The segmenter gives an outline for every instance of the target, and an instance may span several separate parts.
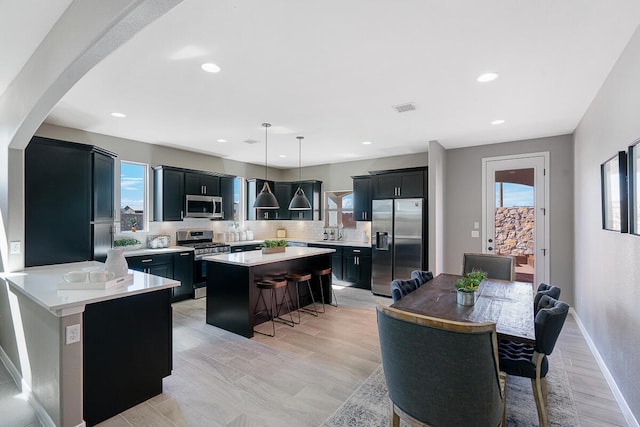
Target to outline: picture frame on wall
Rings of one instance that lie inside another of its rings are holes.
[[[640,139],[637,139],[628,149],[628,163],[629,209],[629,233],[636,235],[640,235]]]
[[[601,165],[601,184],[602,206],[602,228],[606,230],[616,231],[627,234],[629,221],[628,207],[627,170],[627,152],[621,151]]]

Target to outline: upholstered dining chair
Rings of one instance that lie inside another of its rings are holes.
[[[494,426],[505,425],[505,374],[499,373],[495,323],[465,323],[424,316],[399,310],[379,304],[377,308],[377,318],[384,374],[392,406],[392,426],[400,426],[400,418],[412,426]]]
[[[538,288],[536,293],[534,297],[534,316],[537,315],[539,302],[543,295],[547,295],[557,300],[560,296],[561,292],[561,288],[549,284],[541,283]]]
[[[510,375],[526,377],[531,379],[533,393],[537,409],[540,426],[548,426],[546,378],[549,367],[547,355],[551,354],[564,323],[569,309],[569,305],[544,294],[540,299],[537,314],[535,318],[535,345],[531,346],[526,344],[510,342],[500,342],[499,351],[500,369]]]
[[[463,275],[474,270],[481,270],[486,272],[488,278],[494,279],[515,281],[515,267],[514,258],[510,256],[505,256],[489,254],[471,253],[465,253],[463,257]]]
[[[419,279],[412,278],[408,280],[401,280],[397,279],[392,281],[390,285],[393,302],[397,302],[399,300],[403,297],[412,292],[418,288],[423,284]]]
[[[433,279],[433,274],[431,271],[415,270],[411,272],[410,278],[413,279],[417,279],[419,280],[421,285],[422,285],[429,281]]]

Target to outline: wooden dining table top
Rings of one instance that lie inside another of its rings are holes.
[[[390,306],[394,308],[418,314],[450,320],[466,322],[495,322],[498,338],[533,344],[535,340],[533,305],[533,292],[531,283],[488,279],[483,280],[478,289],[478,298],[473,306],[464,306],[457,304],[457,293],[454,283],[462,276],[442,273]]]

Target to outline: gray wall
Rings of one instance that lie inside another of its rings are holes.
[[[640,236],[601,230],[600,164],[628,146],[640,136],[640,34],[637,30],[577,128],[575,134],[575,309],[611,373],[636,419],[640,418],[640,311],[637,304],[640,300]]]
[[[462,257],[465,252],[482,252],[481,238],[471,238],[471,232],[474,221],[482,222],[482,159],[489,157],[548,151],[550,159],[550,206],[548,207],[550,234],[549,250],[550,272],[549,282],[562,288],[562,299],[571,304],[573,300],[573,222],[573,143],[571,135],[544,138],[448,150],[446,154],[445,193],[444,197],[446,218],[444,236],[444,272],[459,274],[462,269]]]
[[[429,168],[428,172],[429,176],[428,213],[428,227],[429,231],[428,256],[429,269],[435,274],[443,273],[444,263],[443,255],[444,249],[445,207],[444,203],[446,182],[445,181],[447,158],[447,151],[436,141],[430,141],[429,146]]]

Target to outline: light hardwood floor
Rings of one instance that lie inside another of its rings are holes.
[[[302,314],[302,324],[293,328],[278,324],[275,338],[258,335],[249,340],[208,325],[205,321],[205,300],[188,300],[174,304],[174,369],[172,375],[164,380],[164,393],[101,423],[99,427],[164,426],[318,426],[338,408],[381,363],[375,314],[376,300],[381,299],[388,305],[390,299],[375,297],[368,291],[350,288],[336,289],[339,307],[326,306],[327,312],[318,317]],[[574,319],[569,315],[557,345],[561,349],[582,426],[626,426],[625,420]]]

